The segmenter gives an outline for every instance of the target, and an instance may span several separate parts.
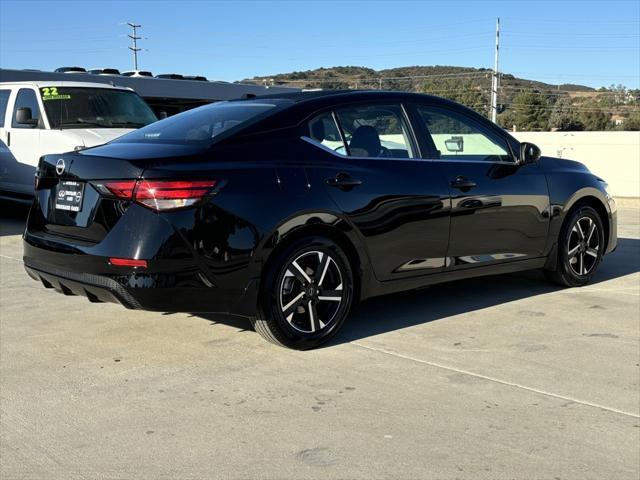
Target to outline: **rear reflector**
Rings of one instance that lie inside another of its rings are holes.
[[[122,258],[109,258],[109,264],[116,266],[136,267],[147,268],[147,260],[142,260]]]
[[[133,180],[131,181],[120,181],[108,182],[102,185],[97,185],[101,193],[108,193],[122,199],[129,199],[157,211],[168,210],[191,206],[200,200],[218,183],[213,180],[199,180],[195,181],[175,180]]]

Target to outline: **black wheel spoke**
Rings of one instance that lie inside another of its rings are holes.
[[[310,325],[311,332],[315,332],[321,328],[321,324],[316,307],[313,301],[309,300],[307,303],[307,308],[309,317]]]
[[[591,224],[590,222],[590,227],[587,234],[587,240],[586,238],[587,245],[589,245],[593,236],[593,235],[596,230],[596,224],[590,218]]]
[[[327,272],[329,266],[330,260],[329,256],[319,251],[320,257],[320,262],[318,267],[314,275],[314,279],[318,286],[321,286],[323,282]]]
[[[288,268],[288,273],[293,275],[303,284],[310,283],[311,281],[310,277],[307,274],[297,262],[298,261],[293,261],[289,269]]]
[[[571,259],[572,259],[578,254],[580,247],[581,246],[577,245],[568,251],[568,258]]]
[[[294,313],[297,308],[304,303],[304,292],[300,292],[300,293],[286,305],[283,308],[283,313],[285,317],[289,317],[290,315]]]
[[[321,290],[319,294],[318,299],[321,301],[341,301],[343,292],[341,291],[343,290]]]

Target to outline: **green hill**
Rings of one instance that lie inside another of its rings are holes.
[[[499,99],[499,123],[510,129],[515,124],[518,129],[546,130],[550,129],[593,130],[620,128],[631,128],[639,123],[640,95],[638,90],[632,91],[621,86],[599,89],[573,84],[553,84],[521,78],[503,72],[500,76]],[[241,82],[268,85],[294,86],[305,89],[379,89],[427,93],[451,99],[466,105],[483,114],[489,115],[490,108],[492,69],[445,66],[411,66],[380,70],[356,66],[342,66],[254,77]]]

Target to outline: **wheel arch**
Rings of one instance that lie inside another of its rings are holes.
[[[298,215],[284,222],[266,239],[259,257],[262,264],[260,276],[260,291],[265,281],[265,278],[282,251],[292,243],[306,237],[314,236],[327,238],[337,244],[346,255],[353,273],[354,287],[354,304],[364,297],[365,278],[369,265],[369,256],[363,243],[349,223],[337,214],[325,212],[316,212]]]
[[[604,251],[607,251],[611,227],[610,213],[607,207],[608,204],[607,199],[600,191],[594,188],[587,188],[575,193],[565,205],[562,226],[566,222],[567,218],[577,209],[583,206],[591,206],[598,214],[604,227]]]

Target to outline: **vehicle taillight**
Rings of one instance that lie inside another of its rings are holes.
[[[109,182],[103,185],[109,192],[115,196],[119,198],[128,199],[133,199],[133,193],[137,182],[134,180],[130,181],[123,181]]]
[[[199,180],[195,181],[181,180],[138,180],[136,181],[119,181],[107,182],[97,186],[102,193],[107,193],[119,198],[132,200],[140,204],[157,211],[169,210],[191,206],[201,199],[218,183],[213,180]]]
[[[192,205],[202,198],[209,190],[215,186],[216,181],[168,181],[140,180],[134,193],[135,201],[155,210],[165,210],[186,207]]]

